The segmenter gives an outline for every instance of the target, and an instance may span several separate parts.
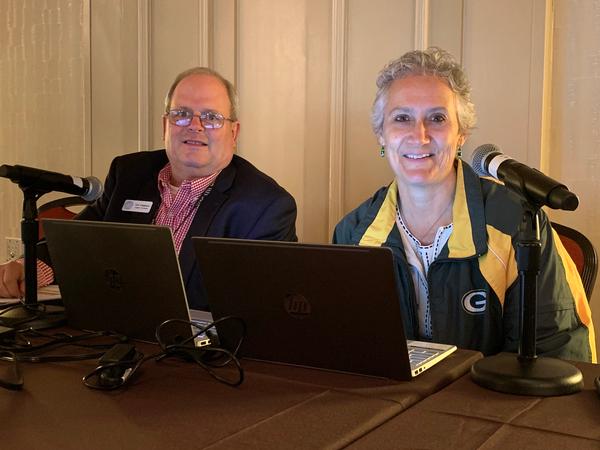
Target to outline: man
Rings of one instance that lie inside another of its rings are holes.
[[[191,236],[204,236],[295,241],[296,204],[292,196],[270,178],[234,152],[240,126],[237,118],[235,90],[231,83],[213,70],[205,68],[194,68],[178,74],[167,94],[163,119],[163,133],[166,150],[134,153],[114,158],[105,183],[105,191],[97,201],[80,213],[77,219],[164,225],[172,229],[190,307],[198,309],[207,309],[207,303],[199,272],[196,267]],[[0,266],[0,296],[16,297],[23,293],[24,274],[21,262],[13,261]],[[40,281],[51,282],[53,275],[47,266],[38,272]]]

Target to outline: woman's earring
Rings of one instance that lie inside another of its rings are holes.
[[[383,146],[381,146],[380,151],[380,156],[383,157],[385,156],[385,147]]]
[[[462,148],[460,145],[457,149],[457,158],[460,159],[462,158]]]

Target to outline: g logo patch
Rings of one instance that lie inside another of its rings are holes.
[[[487,295],[485,290],[474,290],[468,292],[463,296],[462,300],[462,304],[463,308],[467,313],[471,314],[475,314],[482,313],[486,310],[487,302]]]

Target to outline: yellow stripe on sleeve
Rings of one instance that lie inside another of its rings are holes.
[[[597,358],[595,340],[595,333],[592,318],[591,311],[580,276],[575,264],[568,253],[556,231],[552,229],[554,243],[563,266],[567,282],[575,303],[576,312],[583,325],[588,329],[588,335],[589,343],[592,354],[592,362],[596,364]]]

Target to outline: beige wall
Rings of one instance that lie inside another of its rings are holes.
[[[552,0],[282,0],[92,0],[3,0],[0,4],[0,117],[0,163],[33,165],[71,174],[105,176],[114,155],[161,146],[163,96],[172,78],[178,71],[193,65],[210,65],[232,79],[240,90],[241,135],[238,152],[282,183],[296,198],[299,206],[298,233],[303,241],[327,242],[336,220],[392,178],[369,127],[369,111],[375,88],[375,76],[382,65],[407,50],[436,44],[451,50],[464,64],[471,77],[480,123],[465,147],[467,161],[473,148],[491,141],[517,159],[539,167],[567,184],[581,196],[582,205],[576,213],[554,214],[555,219],[584,231],[600,249],[598,193],[599,184],[599,74],[600,36],[595,22],[600,1]],[[21,191],[7,180],[0,180],[0,237],[19,235]],[[5,245],[0,245],[0,259],[5,257]]]
[[[561,222],[573,226],[592,239],[596,248],[600,249],[600,162],[600,30],[598,23],[599,1],[585,2],[562,0],[555,3],[554,43],[550,138],[547,171],[570,187],[580,198],[580,206],[576,212],[553,212],[552,217]],[[600,279],[596,284],[595,304],[600,311]],[[600,316],[597,321],[600,325]]]
[[[89,46],[86,38],[88,14],[87,2],[46,1],[42,5],[36,0],[9,0],[0,2],[0,121],[0,163],[34,165],[52,170],[79,173],[89,172],[90,168],[87,164],[89,156],[88,118],[89,114]],[[2,208],[0,219],[0,235],[2,239],[0,256],[3,261],[5,253],[4,236],[20,236],[19,222],[21,215],[22,195],[17,186],[2,178],[0,182],[0,204]]]
[[[551,211],[551,217],[556,221],[576,228],[591,239],[596,249],[600,251],[600,159],[600,30],[598,23],[600,1],[555,0],[553,27],[552,95],[550,104],[549,144],[547,150],[546,172],[568,185],[580,197],[580,207],[574,212]],[[598,347],[600,349],[600,277],[596,283],[591,305],[596,328]]]

